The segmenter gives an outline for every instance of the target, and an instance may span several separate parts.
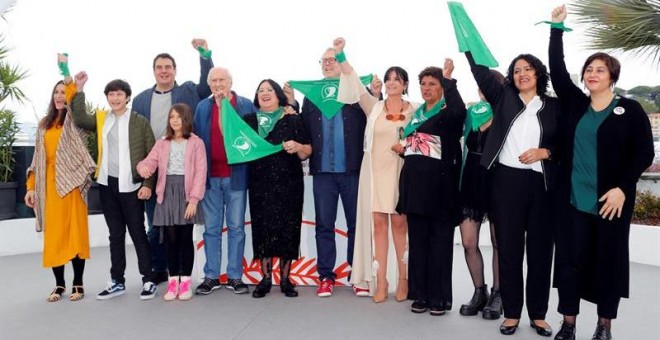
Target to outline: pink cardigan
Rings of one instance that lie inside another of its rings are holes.
[[[196,204],[203,199],[206,187],[207,168],[206,153],[204,142],[197,136],[192,134],[187,140],[184,158],[184,170],[185,192],[187,202]],[[164,138],[157,141],[148,155],[145,159],[138,163],[137,169],[146,168],[151,171],[158,169],[158,177],[156,187],[157,203],[162,205],[165,188],[169,158],[169,153],[170,141]]]

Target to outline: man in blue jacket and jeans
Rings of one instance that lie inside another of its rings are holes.
[[[225,219],[228,229],[227,288],[238,294],[249,293],[249,288],[242,282],[243,268],[242,262],[245,244],[245,234],[244,230],[247,190],[247,164],[229,165],[224,145],[221,116],[222,100],[226,97],[240,116],[257,111],[251,100],[237,95],[232,90],[232,77],[229,71],[223,68],[212,68],[208,76],[208,83],[212,92],[211,96],[199,102],[195,112],[193,124],[194,133],[205,142],[208,170],[205,198],[202,202],[205,220],[205,230],[203,235],[206,260],[204,268],[204,281],[196,288],[195,293],[199,295],[206,295],[221,287],[219,279],[221,271],[221,246],[223,222]]]
[[[202,39],[192,39],[192,47],[200,52],[200,76],[199,85],[189,81],[179,84],[175,80],[177,70],[174,58],[167,53],[158,54],[153,61],[153,71],[156,82],[154,86],[143,91],[133,99],[133,110],[149,120],[156,139],[159,139],[165,135],[168,123],[168,113],[173,104],[184,103],[194,109],[202,98],[208,97],[211,93],[207,80],[209,70],[214,66],[211,57],[211,52],[208,48],[206,40]],[[165,244],[160,242],[160,228],[153,228],[153,216],[156,203],[155,194],[145,204],[149,229],[148,236],[152,252],[152,263],[156,278],[156,284],[168,281],[166,262],[166,253]]]

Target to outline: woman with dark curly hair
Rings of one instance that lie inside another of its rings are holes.
[[[556,181],[557,163],[551,159],[555,144],[555,134],[560,107],[557,100],[546,95],[549,78],[548,70],[539,59],[529,54],[520,54],[509,65],[505,84],[501,84],[487,67],[476,64],[470,52],[466,55],[477,83],[487,100],[493,107],[494,117],[481,159],[481,164],[491,171],[490,196],[491,207],[489,217],[494,224],[499,254],[500,276],[500,288],[505,319],[500,328],[501,333],[507,335],[514,334],[518,326],[524,301],[523,260],[526,248],[527,262],[527,276],[526,303],[531,326],[539,335],[550,336],[553,330],[545,321],[549,298],[553,243],[551,192]]]

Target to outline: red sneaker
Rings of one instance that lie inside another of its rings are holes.
[[[319,286],[317,290],[317,296],[320,297],[330,297],[332,294],[334,283],[332,280],[326,278],[321,281]]]
[[[355,285],[352,286],[354,292],[356,296],[361,297],[368,297],[369,295],[369,289],[365,288],[362,288]]]

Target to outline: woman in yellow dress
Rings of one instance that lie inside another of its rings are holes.
[[[31,165],[27,171],[27,191],[24,202],[35,211],[37,232],[44,232],[43,266],[52,268],[56,281],[56,287],[46,299],[50,302],[58,301],[66,290],[64,278],[64,265],[71,260],[74,271],[73,288],[68,300],[75,301],[84,298],[83,277],[85,259],[89,259],[88,214],[86,195],[91,182],[90,174],[94,172],[95,164],[90,156],[86,146],[87,134],[75,126],[69,114],[68,104],[76,90],[68,71],[66,55],[59,55],[58,60],[65,80],[57,82],[53,90],[47,114],[38,124],[34,155]]]

